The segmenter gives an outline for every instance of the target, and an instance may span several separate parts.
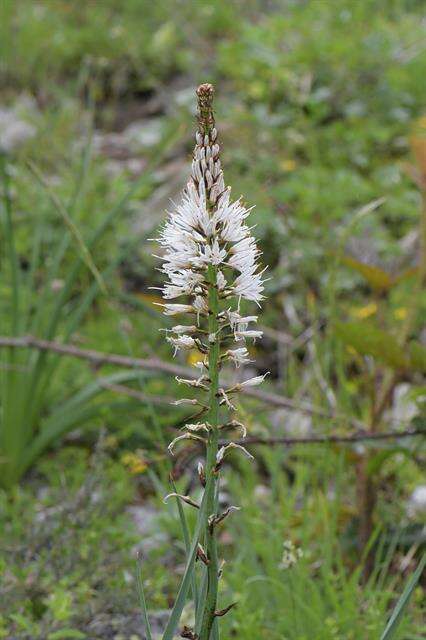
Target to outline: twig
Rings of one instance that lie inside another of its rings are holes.
[[[424,429],[414,429],[397,432],[395,431],[379,433],[363,432],[358,432],[344,436],[334,435],[324,435],[300,437],[284,437],[251,436],[237,440],[232,440],[237,444],[249,447],[255,445],[277,446],[282,445],[290,447],[298,445],[322,445],[337,444],[348,445],[359,442],[378,441],[384,441],[393,439],[408,438],[426,434]],[[188,462],[198,455],[200,449],[198,445],[196,445],[182,449],[176,457],[173,473],[174,480],[181,477],[188,465]],[[219,446],[226,446],[230,442],[227,440],[219,440]]]
[[[0,336],[0,347],[31,348],[37,349],[43,351],[48,351],[77,358],[86,360],[97,366],[108,364],[129,368],[138,368],[163,372],[175,375],[183,375],[188,376],[190,371],[193,377],[196,377],[193,371],[185,367],[162,361],[156,358],[135,358],[119,354],[111,354],[90,349],[81,349],[73,345],[39,339],[32,336],[25,336],[17,338]]]
[[[12,337],[0,336],[0,347],[31,348],[43,351],[49,351],[59,354],[86,360],[97,366],[105,364],[111,364],[116,366],[156,371],[186,378],[196,378],[198,373],[189,368],[164,361],[154,357],[150,358],[136,358],[118,354],[111,354],[90,349],[77,348],[73,345],[39,339],[32,336]],[[342,420],[357,428],[362,428],[366,425],[352,418],[337,414],[332,414],[321,408],[305,402],[299,402],[274,393],[250,388],[244,388],[243,393],[247,396],[271,406],[280,407],[331,420]],[[122,388],[120,392],[125,392]]]
[[[403,438],[422,435],[426,435],[426,429],[409,429],[404,431],[374,432],[365,431],[361,430],[355,433],[346,435],[326,435],[299,437],[279,437],[250,436],[232,441],[241,445],[253,445],[257,444],[276,445],[316,444],[331,443],[347,443],[376,440],[383,440]],[[126,395],[145,402],[150,402],[156,405],[172,404],[175,398],[168,396],[152,396],[131,388],[125,385],[102,383],[103,387],[112,391]],[[225,446],[229,441],[221,439],[220,444]]]
[[[244,439],[236,440],[232,441],[238,444],[249,445],[261,444],[272,445],[279,445],[281,444],[290,446],[298,444],[310,444],[349,443],[367,441],[376,441],[412,437],[421,435],[426,436],[426,429],[411,429],[399,432],[395,431],[385,432],[359,432],[347,435],[326,435],[299,437],[290,437],[280,436],[274,437],[250,436]],[[226,444],[226,440],[220,444]]]

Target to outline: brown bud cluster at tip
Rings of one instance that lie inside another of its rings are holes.
[[[208,83],[203,83],[197,88],[196,92],[198,100],[198,119],[200,131],[207,134],[213,126],[214,128],[214,118],[212,105],[214,94],[214,86]]]
[[[207,107],[211,106],[213,100],[214,92],[214,88],[212,84],[208,83],[204,83],[199,85],[196,91],[198,98],[200,106]]]
[[[220,160],[220,148],[218,144],[212,105],[214,89],[211,84],[206,83],[199,86],[196,92],[198,99],[198,130],[196,134],[196,140],[191,175],[196,194],[202,201],[206,201],[209,207],[215,206],[225,190],[225,185]]]

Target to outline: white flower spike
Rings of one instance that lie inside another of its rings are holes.
[[[160,290],[166,303],[160,305],[167,316],[187,314],[189,321],[166,330],[166,339],[174,349],[174,356],[179,351],[199,352],[200,358],[191,359],[197,371],[193,378],[176,377],[177,381],[208,397],[202,401],[183,398],[174,402],[179,406],[198,405],[199,409],[169,446],[169,451],[173,456],[175,444],[188,442],[205,455],[204,463],[198,462],[198,477],[204,493],[200,514],[202,530],[198,544],[203,539],[203,548],[197,557],[203,559],[208,577],[208,589],[202,606],[199,633],[188,630],[188,637],[210,640],[214,619],[229,611],[217,609],[218,581],[221,575],[217,551],[216,527],[236,507],[230,507],[221,514],[216,501],[224,457],[231,449],[238,449],[252,460],[252,455],[238,443],[220,440],[224,430],[240,430],[243,438],[247,435],[245,425],[222,415],[236,410],[230,399],[230,395],[262,383],[266,375],[257,375],[228,389],[222,388],[219,370],[227,363],[239,368],[251,362],[245,341],[260,339],[263,333],[255,328],[257,315],[243,315],[239,312],[246,301],[260,305],[264,297],[264,272],[259,263],[261,253],[252,234],[253,227],[248,222],[251,208],[246,207],[242,199],[232,200],[230,187],[225,185],[220,156],[220,148],[212,105],[214,90],[210,84],[203,84],[197,88],[198,110],[198,125],[190,175],[179,204],[174,204],[160,233],[159,242],[163,252],[160,271],[167,278]],[[167,497],[174,497],[193,506],[199,507],[189,496],[173,493]]]

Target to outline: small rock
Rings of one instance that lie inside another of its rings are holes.
[[[145,505],[140,506],[132,506],[128,508],[128,511],[131,515],[138,531],[141,535],[141,540],[138,545],[138,549],[142,554],[146,554],[160,546],[167,541],[167,537],[166,533],[162,532],[159,523],[160,514],[156,509],[151,506]]]
[[[6,152],[11,152],[17,149],[30,139],[36,135],[36,127],[20,118],[17,114],[14,109],[0,108],[0,149]]]
[[[426,485],[418,485],[413,491],[411,495],[408,500],[407,507],[407,513],[409,517],[413,518],[426,515]]]

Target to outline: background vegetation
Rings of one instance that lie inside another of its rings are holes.
[[[159,299],[149,288],[160,283],[150,239],[188,175],[194,128],[194,88],[202,81],[214,82],[226,180],[255,207],[253,219],[271,277],[262,316],[266,338],[255,347],[259,372],[271,371],[268,390],[281,397],[281,403],[242,402],[251,436],[300,437],[425,429],[426,206],[425,19],[421,0],[326,0],[175,1],[113,0],[90,2],[3,0],[0,19],[0,136],[2,179],[0,231],[0,333],[3,338],[27,336],[134,357],[172,359],[159,328],[168,326],[154,304]],[[145,369],[123,368],[26,348],[0,347],[0,548],[0,637],[12,639],[143,638],[134,574],[135,549],[143,551],[147,595],[155,632],[161,632],[183,568],[184,551],[173,505],[161,505],[161,496],[169,491],[166,445],[186,415],[167,403],[179,393],[172,376]],[[421,556],[425,529],[424,437],[419,435],[367,443],[278,446],[253,445],[257,464],[236,463],[222,500],[243,505],[222,538],[228,557],[221,594],[236,593],[240,605],[224,621],[224,637],[337,640],[379,638],[392,607]],[[420,581],[395,638],[413,640],[424,637],[424,595]],[[182,490],[194,481],[195,451],[187,470],[178,456],[174,476]],[[287,540],[303,551],[303,558],[287,569],[282,557]],[[189,366],[197,356],[192,352],[180,365]]]

